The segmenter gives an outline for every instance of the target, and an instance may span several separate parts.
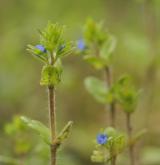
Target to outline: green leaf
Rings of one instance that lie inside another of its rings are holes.
[[[58,84],[61,80],[61,75],[62,71],[61,68],[50,65],[45,65],[42,70],[41,76],[40,85],[44,86],[48,86],[52,87]]]
[[[124,111],[127,113],[133,113],[135,110],[138,100],[138,98],[140,91],[135,88],[135,86],[134,86],[130,76],[126,75],[128,76],[124,75],[126,76],[122,76],[113,86],[112,89],[117,100],[122,106]]]
[[[107,40],[103,45],[100,51],[100,57],[104,60],[109,64],[111,59],[111,56],[116,46],[116,40],[113,36],[109,35]]]
[[[56,58],[61,58],[68,55],[72,53],[75,48],[75,46],[73,42],[66,42],[62,45],[59,45],[59,46],[56,52]]]
[[[61,144],[64,140],[66,140],[70,134],[73,123],[72,121],[69,121],[58,135],[57,137],[58,141],[60,141]]]
[[[109,101],[112,101],[110,100],[111,98],[109,96],[108,90],[104,82],[96,78],[92,77],[89,77],[85,79],[85,86],[89,93],[93,95],[95,99],[101,103],[105,103]]]
[[[122,133],[118,131],[111,127],[109,127],[105,129],[104,132],[108,137],[108,141],[105,145],[109,151],[110,150],[113,154],[117,154],[121,152],[125,149],[126,145],[126,140],[127,142],[125,135]]]
[[[48,57],[47,53],[43,53],[38,49],[34,46],[30,45],[27,46],[27,51],[30,53],[36,58],[45,63],[49,62],[48,61]]]
[[[119,136],[117,136],[114,140],[114,145],[113,152],[117,154],[122,152],[126,147],[126,138],[123,134],[119,134]]]
[[[32,129],[39,134],[46,143],[49,144],[51,143],[51,140],[49,128],[48,129],[45,125],[38,121],[30,119],[26,117],[22,116],[21,119],[24,123],[25,124],[30,128]]]

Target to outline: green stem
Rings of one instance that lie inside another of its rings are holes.
[[[111,125],[112,127],[116,127],[115,118],[116,120],[116,112],[115,101],[112,101],[109,106],[110,112]],[[113,80],[112,75],[111,68],[110,67],[106,67],[105,70],[106,84],[108,88],[110,88],[112,84],[112,80],[113,82],[112,78]]]
[[[53,87],[48,87],[48,91],[49,107],[49,118],[50,122],[51,138],[51,146],[50,150],[51,154],[51,165],[56,165],[56,157],[57,149],[57,145],[55,145],[56,135],[56,113],[55,109],[56,111],[55,106],[55,88]]]
[[[131,119],[131,115],[132,114],[128,113],[126,115],[126,123],[128,136],[129,140],[129,145],[130,143],[129,148],[130,163],[131,165],[135,165],[135,159],[134,150],[134,146],[135,145],[131,144],[132,138],[132,130]]]

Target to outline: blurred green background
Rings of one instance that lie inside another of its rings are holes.
[[[47,94],[47,90],[39,85],[40,73],[42,65],[32,58],[26,50],[26,44],[37,44],[38,38],[37,30],[45,27],[48,21],[57,22],[67,25],[66,35],[73,40],[77,40],[82,37],[82,26],[88,17],[91,17],[98,21],[103,20],[110,32],[116,36],[117,40],[117,47],[115,52],[113,61],[114,69],[114,80],[124,73],[128,73],[132,76],[137,87],[142,89],[142,93],[137,110],[133,117],[134,131],[147,128],[148,132],[137,146],[137,165],[160,165],[160,159],[160,93],[159,95],[160,87],[159,83],[160,81],[160,18],[160,0],[82,0],[78,1],[74,0],[13,0],[1,0],[0,3],[0,156],[0,160],[8,162],[8,158],[20,159],[21,165],[48,164],[48,150],[33,132],[21,130],[15,131],[6,131],[6,124],[12,122],[16,115],[24,115],[41,121],[48,125]],[[58,165],[68,164],[73,165],[91,165],[90,156],[94,146],[93,142],[97,133],[101,127],[105,127],[109,124],[108,112],[88,94],[84,87],[83,80],[89,75],[94,75],[102,77],[102,73],[96,71],[82,60],[82,57],[73,55],[63,60],[64,68],[63,79],[61,85],[57,87],[57,103],[58,123],[59,130],[69,120],[74,120],[73,133],[65,145],[64,150],[59,152]],[[125,131],[125,115],[118,109],[117,121],[118,127]],[[128,165],[127,153],[124,153],[119,160],[119,164]],[[7,127],[12,127],[18,123],[17,119]]]

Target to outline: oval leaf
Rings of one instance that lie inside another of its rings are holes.
[[[49,128],[45,126],[45,125],[38,121],[30,119],[26,117],[22,116],[21,119],[24,123],[25,124],[27,124],[25,125],[32,129],[40,135],[44,141],[48,144],[50,144],[51,140],[50,137],[50,133]]]
[[[92,77],[89,77],[85,79],[85,86],[89,93],[93,95],[95,99],[101,103],[105,103],[107,102],[108,94],[108,90],[104,82],[96,78]]]

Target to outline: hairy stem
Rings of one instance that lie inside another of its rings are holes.
[[[116,165],[116,156],[114,156],[111,160],[111,165]]]
[[[128,136],[130,145],[129,144],[129,149],[130,163],[131,165],[135,165],[135,159],[134,150],[134,146],[135,145],[131,144],[132,136],[132,131],[131,118],[131,114],[129,113],[127,113],[126,116],[127,117],[126,122]]]
[[[110,110],[111,122],[111,126],[116,127],[115,120],[116,115],[115,102],[113,101],[110,105]]]
[[[53,87],[48,87],[48,91],[49,107],[49,118],[50,122],[51,138],[51,150],[50,148],[51,156],[51,165],[56,165],[56,160],[57,146],[55,145],[56,133],[56,119],[55,104],[55,88]]]
[[[116,162],[117,154],[115,154],[113,148],[111,147],[110,153],[111,161],[111,165],[116,165]]]
[[[110,112],[111,126],[115,127],[117,125],[115,124],[116,112],[115,101],[112,101],[112,104],[111,102],[109,106]],[[113,79],[112,81],[112,75],[111,68],[110,67],[106,67],[105,70],[106,83],[107,87],[109,87],[110,88],[112,84]]]

